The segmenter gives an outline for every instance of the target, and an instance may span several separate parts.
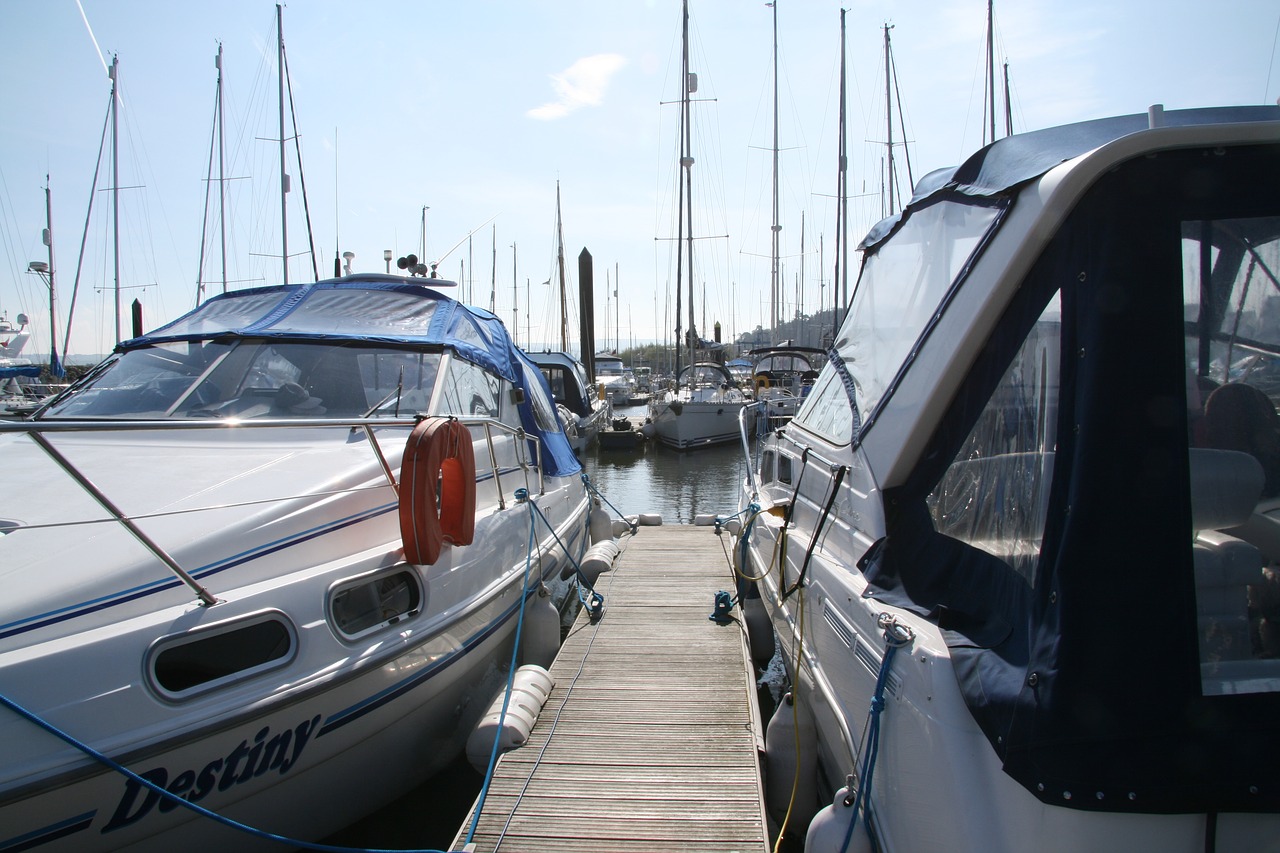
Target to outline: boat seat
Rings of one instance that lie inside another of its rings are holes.
[[[1238,527],[1231,528],[1227,532],[1234,536],[1252,544],[1260,550],[1268,564],[1280,563],[1280,498],[1270,498],[1259,503],[1246,521]]]
[[[1260,464],[1250,455],[1234,451],[1194,448],[1190,450],[1192,522],[1194,532],[1193,555],[1201,661],[1207,663],[1252,658],[1248,604],[1248,586],[1262,582],[1263,557],[1257,547],[1225,531],[1243,525],[1252,516],[1263,486],[1263,472]]]

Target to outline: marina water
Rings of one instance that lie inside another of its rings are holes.
[[[650,442],[650,447],[634,450],[602,450],[592,447],[582,456],[584,471],[597,490],[617,509],[604,508],[612,515],[660,514],[664,524],[692,524],[697,515],[732,515],[736,510],[741,483],[746,474],[746,462],[740,442],[679,453]],[[478,795],[483,780],[463,756],[432,780],[369,817],[325,840],[332,845],[388,849],[448,849]],[[643,418],[644,406],[615,409],[615,414]]]

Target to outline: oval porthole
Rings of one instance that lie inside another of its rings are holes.
[[[283,665],[292,657],[295,648],[294,633],[290,625],[279,615],[267,614],[248,620],[238,621],[163,639],[153,647],[150,669],[152,678],[163,694],[175,697],[185,697]]]
[[[331,595],[329,609],[331,620],[338,633],[346,639],[354,639],[381,628],[396,624],[404,619],[415,615],[421,610],[423,595],[415,573],[404,569],[393,573],[363,578],[337,586]]]

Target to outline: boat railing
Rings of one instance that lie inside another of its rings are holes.
[[[739,434],[746,464],[745,465],[747,479],[753,500],[758,497],[759,492],[754,472],[755,465],[750,448],[749,422],[748,417],[755,417],[750,411],[759,408],[762,404],[757,401],[743,406],[739,411],[738,418]]]
[[[384,449],[377,433],[392,429],[403,429],[405,436],[420,421],[418,417],[396,418],[265,418],[240,421],[231,419],[170,420],[32,420],[0,423],[0,433],[24,433],[108,514],[108,520],[117,522],[197,595],[202,604],[213,605],[217,600],[165,548],[142,530],[137,518],[125,513],[99,485],[95,483],[49,440],[48,434],[90,433],[308,429],[321,428],[363,432],[390,488],[399,496],[398,482]],[[486,417],[460,417],[475,438],[477,427],[485,445],[487,461],[494,483],[498,508],[505,509],[508,501],[502,483],[504,467],[499,457],[498,446],[504,436],[509,437],[513,463],[505,468],[506,472],[517,471],[529,493],[545,494],[541,446],[523,430]]]

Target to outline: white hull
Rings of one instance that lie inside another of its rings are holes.
[[[743,400],[694,402],[664,400],[652,404],[652,414],[656,438],[665,445],[680,450],[694,449],[698,447],[737,441],[740,437],[739,414],[749,402]]]
[[[507,494],[508,510],[497,510],[491,482],[486,510],[477,520],[477,545],[446,550],[435,566],[421,566],[427,601],[420,611],[366,640],[339,640],[328,622],[325,592],[343,580],[396,565],[399,545],[393,493],[387,488],[294,500],[293,512],[273,517],[256,503],[177,515],[183,528],[154,534],[181,556],[184,536],[196,540],[212,514],[238,533],[242,564],[227,571],[196,571],[220,603],[202,608],[183,587],[155,593],[169,603],[156,608],[149,597],[62,619],[53,613],[30,631],[8,617],[0,659],[7,697],[146,778],[210,810],[273,833],[313,839],[347,824],[428,777],[459,754],[473,724],[502,685],[516,627],[530,514]],[[6,712],[0,727],[8,751],[0,791],[0,847],[20,841],[40,850],[181,849],[244,848],[252,839],[168,802],[38,731],[34,724]],[[137,669],[155,638],[270,610],[283,613],[298,632],[296,656],[285,666],[208,695],[177,703],[138,683]],[[586,545],[586,501],[576,477],[549,481],[539,502],[576,558]],[[111,494],[123,489],[130,472],[111,473],[90,459],[101,447],[84,440],[62,447]],[[308,431],[291,429],[245,452],[263,461],[297,454]],[[570,590],[558,577],[566,558],[542,525],[543,576],[563,600]],[[45,531],[51,563],[65,560],[80,528]],[[7,562],[41,531],[27,530],[0,538]],[[166,449],[175,459],[212,442],[187,432]],[[98,536],[100,565],[110,565],[113,546],[128,550],[126,537]],[[368,447],[345,448],[340,456],[364,455],[368,475],[375,475]],[[262,483],[240,482],[230,488],[263,494]],[[366,548],[341,556],[340,542],[363,542]],[[57,512],[74,516],[76,502],[65,495]],[[28,449],[9,441],[4,452],[29,457]],[[188,498],[212,500],[209,483]],[[191,547],[206,554],[215,544],[206,538]],[[77,622],[99,622],[101,627],[75,631]],[[184,488],[195,490],[198,478],[189,472]],[[28,504],[28,517],[39,516],[41,506]],[[310,513],[297,513],[298,502],[314,506]],[[171,496],[151,493],[156,502],[168,503]],[[326,453],[317,442],[309,453]]]
[[[762,438],[740,501],[746,520],[736,557],[768,617],[795,696],[798,735],[784,729],[792,708],[781,706],[766,737],[771,816],[809,834],[808,853],[838,851],[852,810],[836,792],[849,784],[862,806],[851,849],[894,851],[1247,851],[1280,849],[1280,642],[1280,538],[1276,534],[1280,385],[1253,364],[1280,360],[1276,276],[1260,291],[1255,271],[1280,267],[1280,204],[1252,188],[1277,182],[1280,109],[1243,107],[1115,117],[998,140],[952,171],[933,172],[904,213],[881,224],[863,241],[862,271],[828,362],[792,422]],[[792,778],[800,795],[786,815]]]
[[[108,361],[30,420],[0,424],[0,454],[27,479],[0,497],[0,850],[242,850],[267,844],[219,822],[220,817],[297,841],[314,841],[390,802],[456,759],[509,672],[522,602],[547,595],[557,607],[576,601],[571,565],[587,548],[590,501],[544,376],[513,345],[497,318],[442,295],[449,282],[358,274],[315,284],[223,293],[163,328],[122,344]],[[549,664],[559,643],[558,610],[539,605],[530,612],[516,663]]]

